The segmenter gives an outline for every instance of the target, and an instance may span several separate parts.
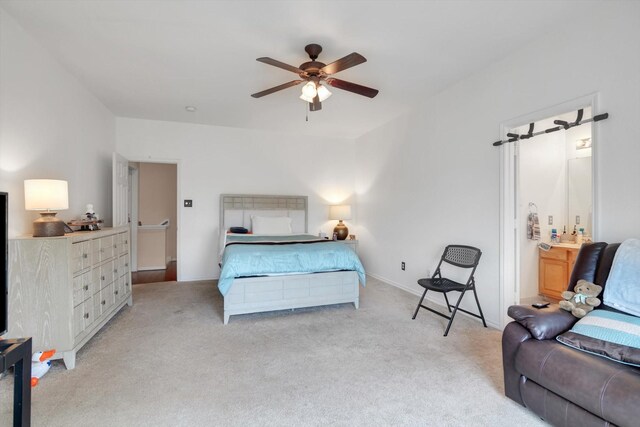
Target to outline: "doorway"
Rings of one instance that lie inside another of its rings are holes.
[[[592,172],[591,125],[582,125],[567,130],[540,135],[531,140],[517,141],[517,167],[516,188],[518,212],[519,278],[519,304],[529,304],[539,301],[556,302],[566,288],[575,258],[582,242],[590,240],[592,232],[593,207],[592,200]],[[571,122],[575,119],[575,111],[536,122],[535,129],[552,129],[556,120]],[[526,134],[529,125],[514,130],[519,134]],[[591,107],[585,107],[584,118],[591,118]],[[552,245],[550,250],[540,242]]]
[[[597,236],[594,224],[595,213],[594,163],[596,144],[592,122],[583,125],[501,145],[501,192],[500,305],[502,309],[501,323],[503,327],[511,320],[507,315],[508,306],[515,304],[528,304],[535,301],[559,299],[561,290],[555,293],[545,290],[541,297],[540,287],[544,280],[553,278],[558,289],[566,286],[573,265],[570,252],[561,255],[566,257],[563,261],[553,260],[547,265],[541,262],[545,257],[545,251],[538,246],[541,242],[550,243],[552,228],[558,233],[558,240],[548,257],[553,258],[558,250],[555,246],[568,248],[572,245],[579,248],[576,242],[578,233],[582,227],[584,240]],[[502,135],[505,140],[507,133],[527,134],[530,123],[534,123],[534,133],[556,126],[554,120],[574,121],[578,110],[583,109],[583,120],[590,118],[597,98],[593,95],[525,116],[502,124]],[[530,214],[536,214],[539,237],[530,235]]]
[[[131,195],[132,249],[137,259],[132,264],[132,284],[164,282],[177,280],[177,199],[177,163],[130,162],[131,175]]]

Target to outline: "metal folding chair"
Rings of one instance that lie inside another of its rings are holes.
[[[458,310],[481,319],[485,328],[487,327],[476,292],[475,285],[474,274],[480,259],[482,252],[478,248],[462,245],[449,245],[445,249],[434,273],[431,278],[418,279],[418,284],[424,288],[425,290],[416,309],[412,319],[415,319],[420,308],[423,308],[449,320],[444,335],[446,338],[454,318]],[[441,292],[444,296],[450,316],[445,315],[422,304],[428,290]],[[471,269],[468,279],[465,283],[461,283],[442,277],[441,272],[441,267],[443,262],[465,269]],[[472,289],[477,304],[480,315],[467,311],[459,307],[465,292]],[[450,304],[446,294],[451,291],[456,291],[461,293],[455,306]]]

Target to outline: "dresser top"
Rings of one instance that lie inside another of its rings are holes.
[[[128,231],[130,227],[126,226],[119,227],[103,227],[102,229],[93,231],[76,231],[72,233],[68,233],[63,236],[49,237],[34,237],[31,235],[23,235],[10,238],[10,240],[35,240],[58,239],[64,239],[71,240],[71,242],[84,241],[107,236]]]

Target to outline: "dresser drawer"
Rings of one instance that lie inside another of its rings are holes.
[[[124,233],[119,233],[117,236],[118,241],[117,246],[118,244],[118,250],[117,254],[122,255],[129,252],[129,240],[128,233],[126,232]]]
[[[116,303],[118,303],[124,299],[125,295],[125,289],[124,282],[125,284],[125,279],[124,277],[120,277],[114,281],[114,298]]]
[[[93,278],[95,274],[93,271],[89,271],[73,278],[73,303],[74,307],[86,300],[89,297],[95,293],[94,284]]]
[[[95,319],[94,312],[94,307],[93,298],[91,295],[89,298],[74,308],[73,321],[74,336],[77,338],[82,336],[85,331],[92,325]]]
[[[76,242],[71,245],[71,258],[72,274],[76,275],[85,269],[90,267],[92,259],[91,254],[91,245],[90,241],[85,241],[81,242]]]
[[[129,258],[128,254],[124,254],[126,255],[121,255],[118,260],[118,272],[119,276],[128,275],[130,267],[129,266]]]
[[[95,262],[101,262],[113,258],[115,249],[114,246],[114,236],[106,236],[92,241],[92,253],[94,254],[94,258]]]
[[[114,273],[115,269],[115,264],[113,260],[103,264],[99,267],[100,271],[100,287],[101,289],[113,282],[115,277]]]

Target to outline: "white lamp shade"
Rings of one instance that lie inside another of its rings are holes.
[[[67,181],[61,180],[37,179],[24,180],[25,200],[25,210],[50,210],[55,211],[68,209],[68,185]]]
[[[324,101],[332,95],[332,94],[325,86],[321,85],[319,85],[317,92],[320,102]]]
[[[313,103],[313,97],[309,97],[307,96],[303,93],[299,98],[309,103]]]
[[[346,220],[351,219],[351,205],[330,205],[329,219],[334,220]]]
[[[313,82],[309,82],[303,86],[302,90],[302,94],[306,97],[311,98],[311,99],[315,97],[317,93],[316,85]]]

